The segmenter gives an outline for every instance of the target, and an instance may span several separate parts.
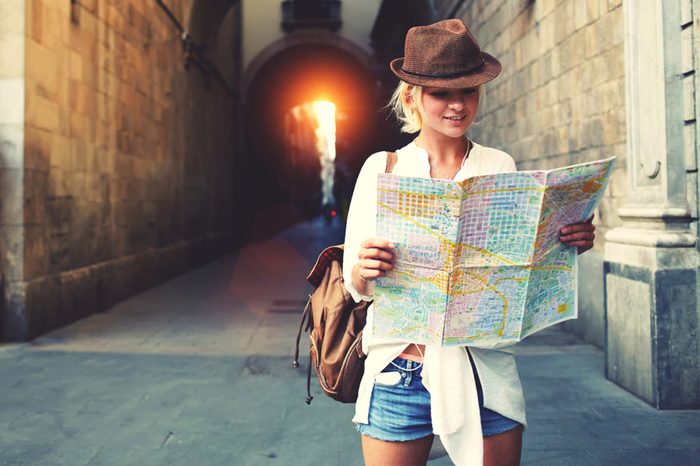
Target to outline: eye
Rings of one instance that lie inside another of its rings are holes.
[[[448,95],[447,91],[434,91],[429,94],[432,96],[438,98],[444,98]]]
[[[470,95],[475,93],[478,92],[478,88],[466,88],[462,90],[462,93],[466,95]]]

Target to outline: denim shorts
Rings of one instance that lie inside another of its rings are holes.
[[[422,364],[397,357],[393,362],[388,365],[376,379],[371,397],[368,424],[357,424],[357,430],[363,435],[385,441],[409,441],[419,439],[433,434],[430,406],[430,395],[422,382]],[[511,430],[519,426],[519,423],[503,416],[483,406],[483,395],[480,383],[475,370],[483,436],[487,437],[497,435]]]

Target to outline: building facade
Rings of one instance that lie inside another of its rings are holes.
[[[700,408],[700,388],[697,287],[698,182],[697,177],[698,144],[696,118],[697,4],[689,0],[656,1],[614,0],[513,2],[512,1],[463,1],[456,14],[469,24],[482,45],[504,62],[504,73],[487,90],[482,123],[476,129],[479,138],[514,155],[520,169],[547,168],[617,156],[616,169],[605,197],[596,213],[597,236],[596,247],[582,256],[579,283],[580,318],[564,327],[605,350],[607,377],[658,408]]]

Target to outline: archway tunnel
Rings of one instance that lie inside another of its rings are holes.
[[[296,45],[285,49],[268,59],[251,80],[244,107],[245,145],[247,191],[254,194],[257,210],[283,204],[303,216],[308,217],[319,213],[322,205],[321,159],[313,144],[315,121],[299,109],[313,102],[326,101],[335,105],[335,177],[337,202],[341,204],[350,196],[355,177],[362,163],[370,153],[382,145],[381,141],[386,132],[380,129],[387,124],[377,93],[376,79],[366,65],[350,54],[334,46],[320,43]]]

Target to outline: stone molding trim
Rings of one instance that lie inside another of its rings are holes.
[[[677,232],[667,231],[625,228],[616,228],[607,232],[605,236],[606,242],[620,243],[634,245],[663,248],[675,248],[694,247],[697,242],[696,235],[690,231],[681,231]]]
[[[623,226],[615,228],[607,232],[605,236],[606,241],[616,243],[665,248],[678,248],[693,247],[697,245],[697,236],[690,228],[690,223],[696,220],[692,216],[689,207],[653,207],[622,207],[618,209],[618,215],[623,221]]]
[[[652,218],[666,220],[674,220],[689,221],[691,217],[690,209],[686,207],[623,207],[617,210],[620,217],[639,218]]]

